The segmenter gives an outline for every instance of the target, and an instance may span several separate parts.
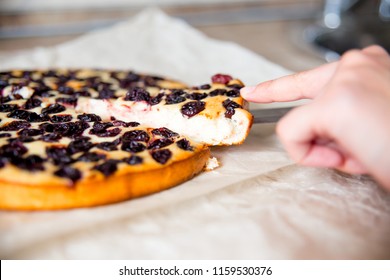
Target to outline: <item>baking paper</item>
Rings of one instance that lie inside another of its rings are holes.
[[[291,161],[276,137],[273,124],[254,125],[247,140],[241,146],[213,148],[212,153],[221,163],[221,167],[212,171],[203,173],[191,180],[172,189],[141,198],[110,205],[84,209],[35,212],[0,211],[0,258],[5,259],[365,259],[390,257],[390,195],[384,191],[367,176],[353,176],[327,169],[321,169],[298,166]],[[249,85],[286,75],[290,72],[235,43],[213,40],[182,21],[168,16],[156,9],[148,9],[137,16],[115,26],[92,32],[72,41],[50,48],[39,48],[19,53],[0,53],[0,69],[5,70],[15,68],[88,67],[131,70],[170,77],[192,85],[198,85],[210,82],[210,77],[216,73],[227,73],[242,80]]]

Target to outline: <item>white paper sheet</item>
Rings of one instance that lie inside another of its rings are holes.
[[[211,153],[221,161],[222,166],[214,171],[203,173],[192,180],[172,189],[142,198],[106,206],[63,211],[31,212],[0,211],[0,258],[5,259],[125,259],[209,259],[262,258],[271,259],[310,258],[365,259],[390,257],[390,195],[385,193],[369,177],[345,175],[331,170],[300,167],[291,162],[276,138],[273,125],[255,125],[245,143],[237,147],[214,148]],[[204,84],[215,73],[228,73],[243,80],[247,84],[253,84],[287,74],[288,71],[233,43],[219,41],[208,38],[183,22],[169,17],[157,10],[147,10],[136,17],[119,25],[85,35],[76,40],[51,48],[42,48],[10,56],[6,53],[0,53],[0,68],[91,67],[118,69],[128,69],[171,77],[193,85]]]

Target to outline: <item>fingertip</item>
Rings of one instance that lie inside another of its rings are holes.
[[[251,95],[252,95],[256,88],[255,86],[244,86],[246,87],[241,88],[240,93],[243,98],[246,99],[250,100],[251,99]]]
[[[249,86],[243,87],[240,91],[241,96],[245,99],[252,102],[261,103],[269,103],[275,101],[272,97],[272,93],[269,89],[269,85],[272,81],[268,81],[257,84],[256,86]]]

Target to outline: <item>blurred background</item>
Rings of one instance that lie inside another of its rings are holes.
[[[390,34],[390,0],[247,0],[243,1],[233,0],[108,0],[0,0],[0,52],[16,52],[36,47],[51,46],[77,37],[89,31],[109,26],[128,19],[143,9],[153,6],[159,8],[171,16],[181,18],[210,37],[235,42],[293,71],[304,70],[338,58],[340,54],[351,48],[362,47],[376,42],[389,50]]]

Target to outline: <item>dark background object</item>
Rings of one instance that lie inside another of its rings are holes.
[[[328,61],[335,60],[346,51],[353,48],[362,48],[372,44],[378,44],[382,46],[390,53],[390,0],[325,0],[323,14],[320,22],[315,25],[309,27],[306,31],[306,38],[319,50],[323,53]]]

